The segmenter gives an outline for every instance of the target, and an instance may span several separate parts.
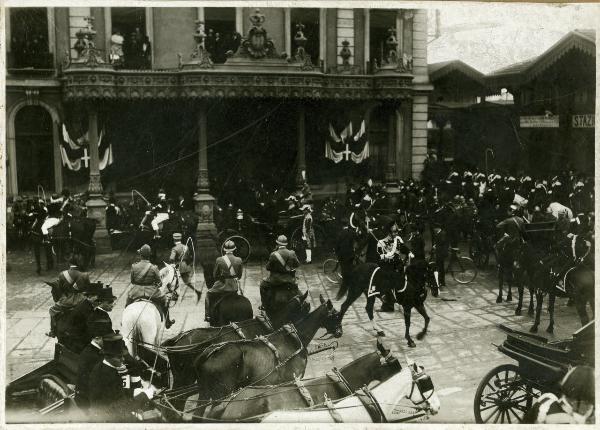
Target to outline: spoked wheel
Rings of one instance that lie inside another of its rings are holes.
[[[233,241],[236,247],[235,251],[232,253],[236,256],[242,259],[243,262],[246,263],[250,257],[251,251],[251,246],[248,240],[242,236],[238,235],[234,235],[226,238],[223,242],[221,246],[221,252],[223,255],[225,254],[224,245],[229,240]]]
[[[459,256],[454,259],[449,269],[454,280],[461,284],[467,284],[471,282],[476,278],[478,271],[476,266],[472,259],[467,257]]]
[[[489,259],[489,253],[485,250],[481,239],[477,237],[472,239],[469,244],[469,255],[473,260],[476,266],[481,269],[487,266]]]
[[[335,283],[339,283],[342,278],[340,267],[338,260],[334,258],[328,258],[323,264],[323,271],[325,276],[330,282]]]
[[[533,401],[540,394],[522,380],[518,366],[511,364],[504,364],[495,368],[485,375],[476,391],[474,401],[474,412],[476,423],[488,423],[492,424],[501,423],[520,423],[526,412],[531,406]]]

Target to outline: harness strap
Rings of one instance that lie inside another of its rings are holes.
[[[273,253],[277,259],[281,264],[283,267],[283,269],[289,272],[291,272],[291,270],[287,265],[287,263],[283,258],[279,251],[276,251]]]
[[[68,272],[68,270],[66,270],[62,272],[62,273],[68,283],[72,285],[75,282]]]
[[[242,339],[246,339],[246,337],[245,335],[239,326],[234,322],[230,322],[230,325]]]
[[[339,385],[343,387],[347,392],[346,394],[349,395],[353,393],[353,391],[348,382],[345,378],[337,368],[338,367],[334,367],[332,370],[333,375],[329,374],[328,375],[331,379]]]
[[[281,359],[279,353],[279,352],[275,346],[264,336],[257,336],[257,338],[256,339],[264,343],[273,353],[276,359],[278,365],[281,364]]]
[[[343,422],[342,418],[337,411],[331,400],[327,395],[328,394],[324,393],[324,404],[326,405],[331,416],[336,423],[341,423]]]
[[[311,396],[310,393],[303,383],[301,379],[294,374],[294,382],[300,393],[305,401],[309,407],[313,407],[314,405],[314,401]]]
[[[366,385],[361,389],[356,391],[356,395],[363,405],[374,423],[386,423],[387,420],[379,404],[370,391]]]
[[[376,273],[380,268],[379,266],[375,268],[375,269],[371,275],[369,283],[368,294],[369,297],[380,294],[381,293],[376,290],[376,286],[374,285],[373,284],[374,277]]]

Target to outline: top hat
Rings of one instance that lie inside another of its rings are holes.
[[[90,319],[87,323],[88,333],[93,337],[102,337],[113,334],[112,325],[110,319],[101,317]]]
[[[182,234],[180,233],[173,233],[173,236],[172,236],[174,240],[181,240],[182,238]]]
[[[99,290],[97,296],[98,300],[103,301],[113,301],[117,299],[117,298],[113,293],[112,287],[108,286],[109,287],[102,288]]]
[[[123,353],[123,337],[119,334],[112,333],[106,335],[102,337],[103,345],[103,354],[106,355],[121,356]]]
[[[144,244],[138,251],[138,252],[142,257],[146,258],[150,258],[152,254],[152,252],[150,246],[146,244]]]
[[[98,296],[103,288],[103,285],[101,281],[99,281],[92,283],[88,283],[87,287],[85,289],[84,294],[88,296]]]
[[[286,236],[285,235],[281,235],[277,238],[276,242],[278,245],[283,246],[287,246],[288,244],[288,240]]]

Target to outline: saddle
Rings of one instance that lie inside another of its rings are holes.
[[[150,299],[144,298],[137,298],[129,303],[129,304],[137,302],[146,302],[150,303],[155,306],[159,313],[162,322],[164,321],[166,316],[164,307],[160,304]]]

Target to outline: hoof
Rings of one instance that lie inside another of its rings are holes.
[[[502,296],[498,296],[496,300],[496,303],[502,303]]]
[[[538,330],[537,326],[532,326],[529,331],[529,332],[533,333],[537,333],[538,331]]]
[[[511,302],[512,300],[512,295],[509,294],[506,298],[507,303],[508,302]]]
[[[416,337],[418,340],[422,340],[425,337],[426,333],[425,331],[421,332],[416,335]]]
[[[555,333],[554,332],[553,326],[549,326],[546,330],[547,333],[551,334]]]
[[[377,336],[385,337],[385,333],[382,331],[377,331]]]
[[[522,313],[521,309],[516,309],[515,311],[515,315],[520,316]]]
[[[408,341],[408,345],[411,349],[412,348],[416,347],[416,345],[412,339],[409,339]]]

